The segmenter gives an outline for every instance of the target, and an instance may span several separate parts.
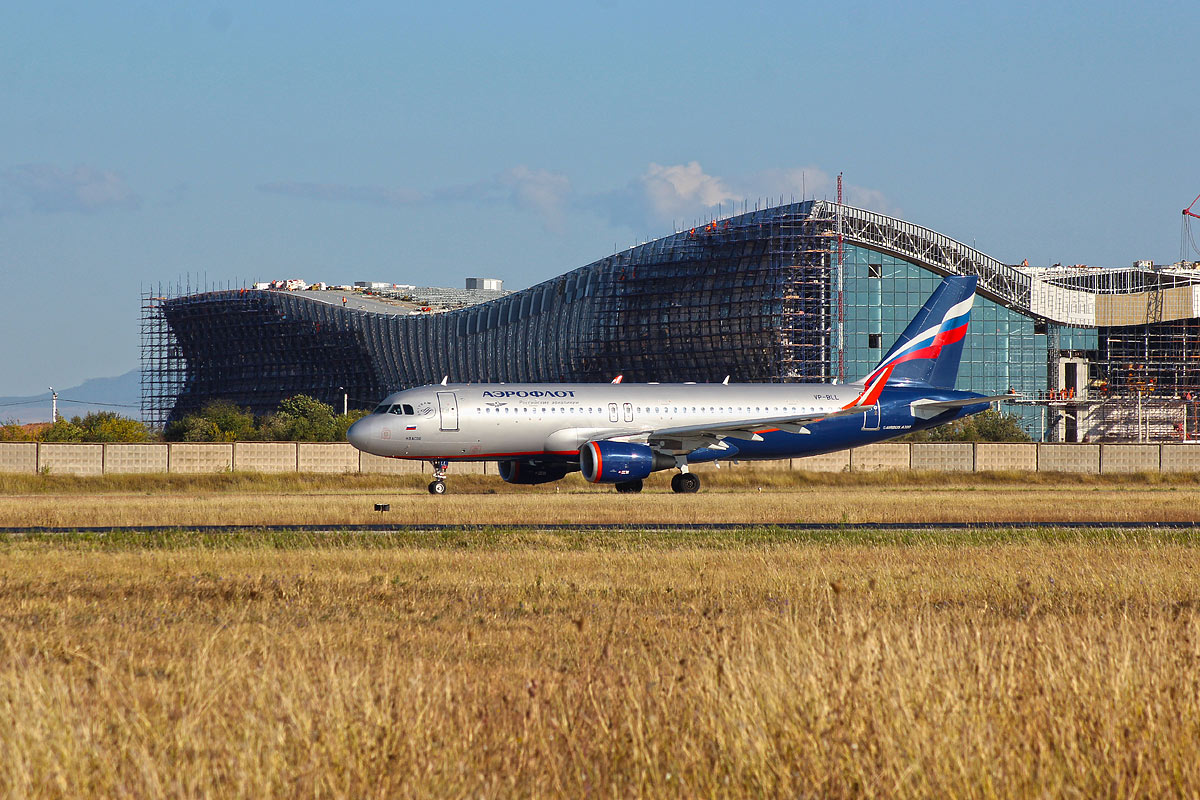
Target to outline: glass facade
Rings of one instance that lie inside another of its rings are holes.
[[[855,245],[844,245],[845,380],[858,380],[869,373],[895,341],[941,281],[941,276],[900,258]],[[1035,395],[1045,389],[1047,378],[1047,335],[1035,332],[1035,320],[977,295],[974,302],[956,388],[988,394],[1000,394],[1012,389],[1022,394]],[[1017,412],[1030,435],[1037,436],[1041,415],[1036,409],[1024,409]]]

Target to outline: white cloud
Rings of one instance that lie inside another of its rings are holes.
[[[662,166],[651,162],[647,171],[639,180],[651,210],[661,218],[674,217],[701,209],[708,209],[737,198],[720,179],[705,173],[698,162],[693,161],[685,165]]]
[[[83,165],[67,170],[50,164],[26,164],[0,170],[0,212],[26,211],[34,213],[92,213],[108,209],[132,210],[140,206],[141,200],[116,172]]]
[[[338,203],[350,203],[395,208],[423,205],[473,204],[483,206],[506,205],[537,214],[548,229],[561,230],[569,200],[570,182],[566,175],[520,165],[490,178],[464,185],[443,187],[427,192],[406,188],[289,181],[263,184],[257,187],[261,192]]]
[[[778,203],[782,197],[783,202],[800,201],[809,199],[837,201],[837,177],[816,166],[799,167],[768,169],[742,179],[736,183],[741,189],[741,196],[751,200],[762,198],[769,204]],[[845,204],[892,215],[898,211],[881,191],[843,182],[843,196]]]
[[[836,199],[836,178],[814,166],[776,168],[742,176],[725,177],[708,174],[696,160],[685,164],[665,165],[651,163],[644,174],[620,189],[595,195],[583,201],[584,205],[606,216],[614,224],[629,227],[640,233],[650,234],[673,221],[680,225],[688,225],[697,220],[704,220],[721,212],[732,213],[745,201],[750,208],[760,202],[767,205],[810,199]],[[885,213],[895,212],[881,191],[846,184],[844,192],[845,202]]]
[[[619,189],[577,197],[567,174],[520,165],[474,183],[440,187],[426,192],[405,188],[302,182],[281,182],[259,185],[261,192],[326,201],[397,208],[418,205],[444,206],[449,205],[506,206],[537,215],[547,230],[562,231],[568,212],[581,208],[592,210],[616,225],[650,236],[666,231],[672,221],[684,227],[722,213],[734,213],[745,201],[750,208],[759,202],[768,205],[806,199],[836,199],[836,178],[814,166],[775,168],[743,176],[723,177],[707,173],[698,161],[669,165],[650,163],[644,172]],[[897,213],[882,192],[850,184],[845,187],[846,203],[885,213]]]
[[[544,170],[536,170],[523,166],[518,166],[501,175],[498,181],[510,190],[510,201],[519,209],[536,212],[542,219],[545,226],[550,230],[562,230],[571,188],[569,179],[565,175]]]

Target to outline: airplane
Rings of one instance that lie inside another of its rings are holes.
[[[753,461],[816,455],[882,441],[987,410],[993,401],[1013,398],[1013,394],[986,396],[954,389],[977,282],[976,276],[946,276],[878,365],[861,381],[842,384],[808,383],[746,384],[716,383],[610,383],[442,383],[395,392],[348,429],[347,438],[358,450],[384,457],[431,461],[435,473],[427,491],[438,496],[446,492],[446,473],[449,462],[498,461],[500,478],[512,484],[540,484],[559,480],[578,470],[588,482],[613,484],[621,494],[641,491],[644,479],[656,471],[677,469],[670,486],[679,494],[699,491],[700,478],[688,468],[693,464],[728,460]]]

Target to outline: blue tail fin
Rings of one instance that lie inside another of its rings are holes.
[[[887,382],[893,385],[917,384],[952,390],[956,379],[978,278],[974,276],[950,276],[942,281],[878,365],[864,381],[868,384]]]

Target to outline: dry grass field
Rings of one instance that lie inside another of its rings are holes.
[[[907,534],[823,534],[806,542],[747,537],[650,539],[632,532],[582,535],[498,532],[420,539],[371,535],[220,536],[12,537],[0,541],[0,792],[13,797],[294,796],[347,797],[445,796],[1128,797],[1195,796],[1200,790],[1200,552],[1195,532],[1041,532],[983,539],[972,533]]]
[[[340,525],[369,523],[495,525],[564,523],[669,524],[704,522],[754,524],[809,522],[886,523],[961,522],[1191,522],[1200,517],[1200,479],[1195,475],[1090,476],[1041,474],[866,473],[862,474],[797,473],[777,471],[728,470],[704,475],[705,487],[698,495],[675,495],[669,491],[667,474],[654,475],[640,495],[618,495],[609,487],[593,487],[575,476],[561,483],[534,487],[508,486],[495,476],[453,476],[449,495],[434,498],[425,492],[427,477],[335,476],[300,475],[120,476],[73,478],[62,476],[0,476],[0,527],[150,525]],[[392,509],[385,517],[373,512],[375,502],[389,503]]]

